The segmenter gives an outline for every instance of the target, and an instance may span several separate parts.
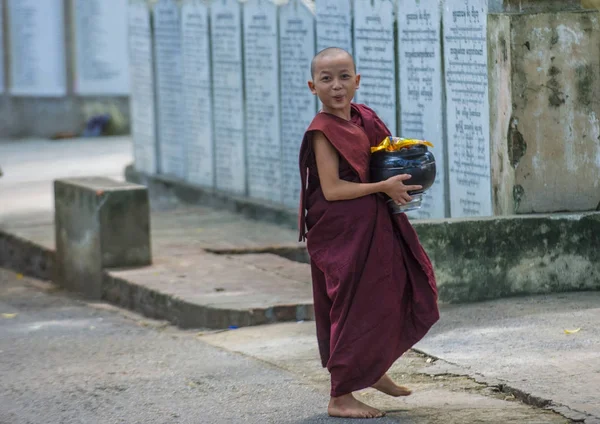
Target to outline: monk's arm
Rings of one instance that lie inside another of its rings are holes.
[[[325,198],[329,201],[349,200],[381,192],[387,194],[393,199],[402,204],[412,200],[407,192],[410,190],[415,190],[421,188],[418,186],[406,186],[401,182],[411,177],[409,176],[399,176],[393,177],[385,181],[374,183],[358,183],[346,181],[339,178],[339,157],[338,153],[322,132],[316,131],[313,136],[313,148],[315,153],[317,166],[321,187]]]

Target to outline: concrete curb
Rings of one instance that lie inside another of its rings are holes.
[[[186,203],[207,206],[224,210],[252,219],[285,226],[296,230],[298,223],[298,216],[297,212],[276,204],[265,201],[258,201],[247,197],[234,195],[189,184],[175,179],[160,175],[149,176],[136,170],[132,164],[125,168],[124,174],[127,181],[146,186],[151,199],[158,199],[178,201]]]
[[[159,292],[112,275],[110,270],[104,270],[103,275],[101,300],[142,314],[150,318],[165,320],[182,328],[203,328],[220,329],[234,327],[252,326],[280,322],[293,322],[314,319],[313,304],[282,305],[266,308],[240,309],[215,308],[200,304],[189,302],[171,295]],[[0,266],[31,277],[49,281],[55,279],[56,252],[9,233],[0,229]]]
[[[55,269],[55,251],[9,233],[5,230],[0,230],[0,266],[28,276],[42,280],[53,280]]]
[[[105,271],[104,275],[102,299],[121,307],[138,312],[151,318],[166,320],[181,328],[201,328],[222,329],[232,327],[240,327],[261,325],[270,323],[308,320],[312,320],[314,316],[312,304],[282,305],[266,308],[239,309],[217,308],[191,302],[138,285],[118,277],[112,276],[110,271]]]

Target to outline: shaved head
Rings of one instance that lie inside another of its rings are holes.
[[[311,65],[311,76],[313,79],[316,71],[316,66],[318,61],[323,58],[328,58],[338,56],[345,56],[351,59],[353,66],[355,74],[356,72],[356,66],[353,58],[351,54],[345,50],[341,48],[335,47],[329,47],[322,50],[316,54],[312,60]]]

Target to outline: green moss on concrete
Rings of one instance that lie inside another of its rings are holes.
[[[485,300],[517,295],[593,289],[600,289],[600,254],[597,248],[600,244],[600,213],[577,216],[565,216],[515,217],[480,220],[464,220],[453,222],[415,224],[423,245],[433,261],[439,285],[440,299],[446,302],[459,302]]]
[[[597,71],[589,64],[587,64],[578,66],[576,70],[577,85],[577,100],[579,104],[583,105],[588,106],[592,103],[593,95],[593,86]]]
[[[519,131],[516,119],[511,119],[511,124],[509,128],[507,139],[510,162],[513,168],[516,168],[522,158],[526,154],[527,148],[527,144],[521,132]]]

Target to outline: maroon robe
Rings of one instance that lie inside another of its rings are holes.
[[[370,147],[378,144],[391,133],[373,111],[364,105],[352,104],[352,120],[348,121],[328,113],[318,113],[306,132],[300,151],[300,170],[303,183],[300,205],[300,240],[306,240],[311,262],[315,316],[319,349],[323,366],[331,373],[331,395],[336,397],[371,386],[379,380],[399,357],[421,339],[439,318],[436,283],[430,260],[420,244],[417,235],[405,214],[391,215],[383,197],[377,193],[351,200],[328,202],[321,189],[312,144],[312,132],[321,131],[339,153],[340,161],[339,171],[341,180],[369,183]]]

